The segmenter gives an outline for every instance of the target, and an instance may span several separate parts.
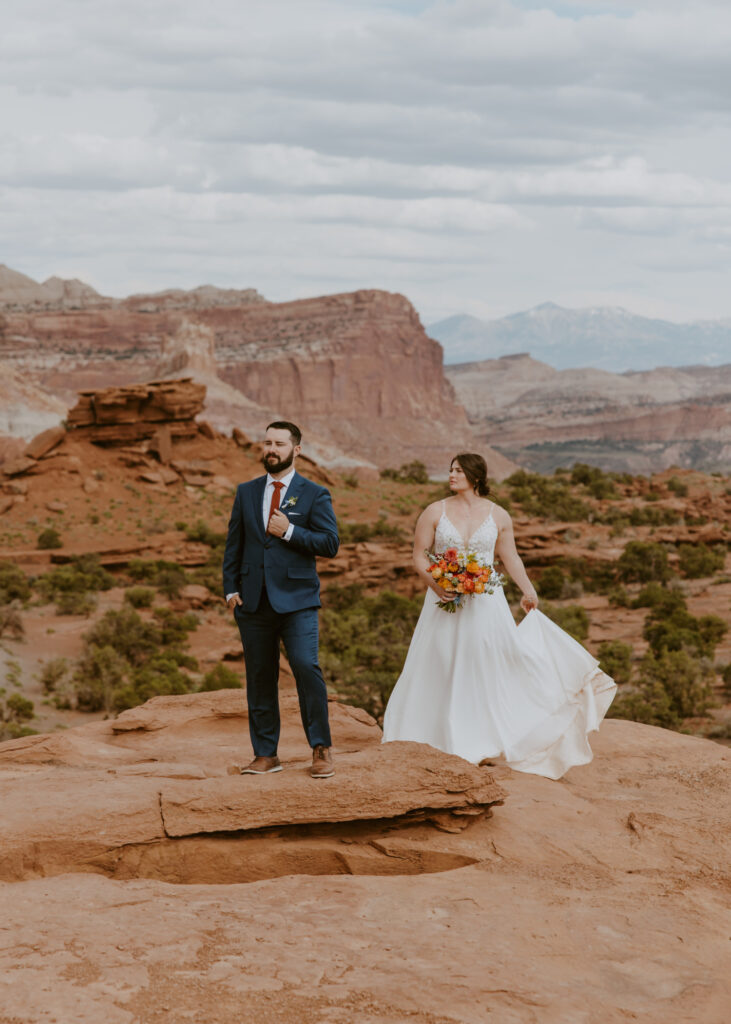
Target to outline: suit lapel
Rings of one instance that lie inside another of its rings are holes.
[[[267,476],[265,475],[254,481],[250,491],[253,517],[258,534],[262,542],[266,539],[263,520],[263,502]]]
[[[296,472],[288,488],[282,502],[282,506],[288,506],[283,508],[285,515],[296,508],[296,503],[289,506],[288,505],[291,499],[297,499],[304,489],[306,482],[305,478]],[[297,517],[293,522],[297,523]]]

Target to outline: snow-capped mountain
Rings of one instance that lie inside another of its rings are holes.
[[[426,326],[427,333],[444,345],[446,363],[451,364],[492,359],[523,352],[558,369],[590,367],[616,372],[653,369],[660,366],[715,365],[731,362],[731,319],[677,323],[638,316],[618,307],[601,307],[573,310],[548,302],[527,311],[488,321],[467,315],[453,316]]]

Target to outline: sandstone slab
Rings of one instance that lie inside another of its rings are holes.
[[[64,426],[56,426],[48,429],[35,436],[28,444],[25,449],[24,454],[27,458],[39,459],[44,456],[64,440],[66,433]]]
[[[334,778],[313,783],[308,771],[291,771],[284,780],[282,772],[263,777],[242,776],[204,781],[186,788],[185,792],[163,788],[161,795],[161,810],[167,836],[178,836],[237,829],[247,830],[289,825],[305,825],[326,822],[381,820],[416,814],[421,818],[430,816],[431,812],[449,811],[467,820],[502,800],[503,792],[487,771],[422,744],[408,743],[391,743],[345,756],[338,764]]]

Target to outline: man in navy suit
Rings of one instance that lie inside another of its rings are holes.
[[[315,556],[333,557],[338,552],[339,538],[330,494],[325,488],[299,475],[293,465],[301,450],[301,430],[293,423],[278,420],[267,427],[262,460],[268,474],[238,486],[229,525],[223,562],[223,587],[228,606],[232,608],[241,634],[245,658],[250,735],[255,757],[241,773],[264,774],[283,770],[277,754],[280,726],[278,693],[279,643],[283,640],[296,683],[303,726],[313,752],[312,778],[332,777],[333,773],[326,687],[318,661],[318,615],[320,587]]]

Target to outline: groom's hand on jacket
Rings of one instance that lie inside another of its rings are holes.
[[[279,510],[275,510],[272,514],[269,520],[268,527],[268,532],[277,537],[283,537],[290,525],[290,522],[287,516]]]

